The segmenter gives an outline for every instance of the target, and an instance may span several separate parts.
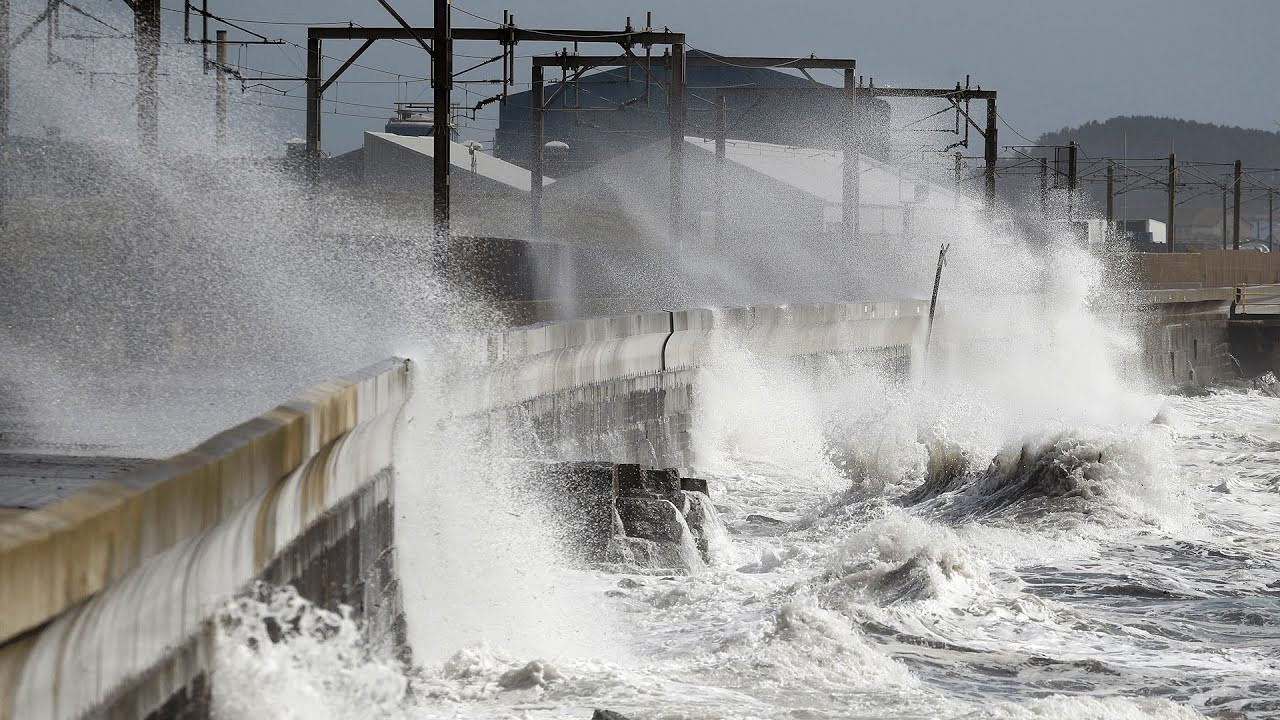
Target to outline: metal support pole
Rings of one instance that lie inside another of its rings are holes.
[[[9,212],[8,175],[10,171],[8,156],[9,134],[10,66],[11,51],[10,40],[10,0],[0,0],[0,229],[4,228],[9,220]]]
[[[201,19],[202,23],[201,34],[202,66],[202,72],[207,75],[209,68],[209,19],[208,0],[202,0],[202,8]]]
[[[861,177],[859,140],[860,114],[856,68],[849,68],[844,70],[844,100],[842,198],[842,225],[845,241],[851,245],[858,242],[860,235],[860,181]]]
[[[954,153],[954,185],[955,205],[958,207],[962,189],[963,157],[961,152]]]
[[[218,30],[216,45],[217,54],[216,97],[215,101],[216,131],[215,136],[218,147],[222,147],[226,140],[227,118],[227,81],[226,77],[227,55],[226,38],[227,34],[225,30]]]
[[[1109,160],[1106,172],[1106,221],[1108,225],[1107,233],[1111,232],[1111,226],[1114,222],[1114,161]]]
[[[1269,189],[1268,192],[1268,234],[1267,239],[1269,251],[1274,249],[1273,247],[1274,233],[1274,222],[1273,207],[1274,191]]]
[[[945,243],[941,245],[929,311],[928,321],[924,351],[927,357],[933,328],[938,294],[942,272],[945,262],[946,254],[949,248],[949,244]]]
[[[1167,252],[1174,252],[1176,235],[1176,203],[1177,185],[1176,154],[1170,153],[1168,161],[1168,177],[1167,181],[1168,197],[1166,238]]]
[[[670,76],[668,80],[668,108],[671,140],[670,167],[670,207],[671,243],[678,247],[682,245],[683,201],[683,164],[684,132],[686,116],[685,61],[685,45],[681,43],[672,43],[671,48]]]
[[[139,137],[140,143],[144,149],[152,151],[158,147],[159,135],[159,97],[157,77],[161,45],[160,0],[136,0],[134,24],[138,74],[137,104]]]
[[[1048,162],[1047,158],[1040,158],[1040,205],[1042,218],[1047,218],[1049,210],[1049,183]]]
[[[1234,197],[1233,220],[1233,250],[1240,250],[1241,223],[1242,187],[1243,172],[1241,160],[1236,160],[1234,168]]]
[[[306,173],[308,178],[312,183],[317,180],[321,153],[321,107],[322,97],[320,88],[322,81],[322,42],[319,38],[309,37],[307,47],[306,116],[305,154]]]
[[[727,162],[727,128],[728,98],[722,93],[718,93],[716,100],[715,145],[716,164],[715,169],[715,242],[718,248],[724,243],[725,226],[724,209],[725,184],[727,180],[726,166]]]
[[[1076,196],[1078,185],[1078,146],[1075,141],[1070,141],[1068,148],[1067,197],[1067,215],[1068,221],[1074,220],[1074,214],[1076,203]]]
[[[987,110],[986,127],[984,135],[984,160],[986,164],[985,175],[985,186],[987,209],[990,216],[994,220],[995,213],[996,191],[996,165],[998,154],[998,135],[996,98],[993,96],[986,101]]]
[[[543,228],[542,207],[543,189],[543,167],[545,102],[544,93],[544,67],[535,64],[532,69],[531,102],[532,113],[530,198],[531,202],[530,229],[532,235],[536,237],[541,236]]]
[[[434,54],[432,60],[434,97],[433,202],[433,213],[436,232],[444,237],[450,231],[450,184],[451,110],[453,44],[451,22],[451,0],[435,0]]]
[[[1222,209],[1221,232],[1222,239],[1221,242],[1223,251],[1227,249],[1228,237],[1228,192],[1225,186],[1221,192]]]

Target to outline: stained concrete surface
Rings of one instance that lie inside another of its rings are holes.
[[[0,518],[11,512],[41,508],[102,481],[110,476],[146,465],[155,461],[143,458],[84,456],[26,453],[0,453]]]

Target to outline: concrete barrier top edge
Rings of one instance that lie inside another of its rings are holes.
[[[222,521],[234,508],[218,504],[191,513],[198,521],[177,525],[169,517],[149,517],[168,508],[164,502],[133,503],[131,499],[162,491],[167,501],[189,497],[195,502],[211,493],[237,495],[226,487],[202,488],[185,486],[208,481],[213,466],[220,465],[230,471],[217,482],[237,484],[253,483],[262,472],[240,472],[264,460],[262,445],[280,445],[279,432],[305,420],[306,414],[318,412],[336,395],[344,395],[358,403],[362,392],[370,393],[377,385],[364,382],[390,376],[403,391],[374,399],[380,406],[378,415],[400,405],[409,397],[408,361],[397,357],[370,366],[342,379],[325,380],[288,402],[214,436],[193,448],[140,470],[124,473],[67,497],[47,507],[15,515],[0,522],[0,605],[7,609],[0,621],[0,644],[47,621],[153,555]],[[92,549],[120,534],[137,535],[149,524],[153,527],[172,527],[162,546],[140,546],[134,556],[110,558]],[[282,466],[269,469],[281,475],[268,481],[276,482],[307,460],[300,452],[282,451],[269,454]],[[86,580],[69,592],[64,581],[66,559],[75,557]],[[22,598],[38,598],[36,602],[23,602]],[[136,524],[134,530],[121,526]]]
[[[877,318],[892,315],[895,309],[904,315],[921,314],[915,309],[924,305],[925,300],[909,299],[828,303],[808,303],[689,308],[671,311],[656,311],[584,318],[519,327],[488,335],[489,361],[501,361],[523,356],[534,355],[590,342],[617,339],[633,335],[667,331],[666,322],[672,331],[717,329],[723,327],[743,328],[757,325],[766,317],[774,322],[795,323],[815,323]]]

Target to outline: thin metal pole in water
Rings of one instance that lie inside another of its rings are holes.
[[[925,345],[925,354],[927,355],[930,343],[934,323],[937,299],[943,267],[944,267],[946,254],[949,248],[949,244],[945,243],[941,245],[929,311],[927,331]]]

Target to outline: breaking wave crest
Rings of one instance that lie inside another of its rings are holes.
[[[952,523],[997,518],[1009,518],[1025,522],[1074,522],[1086,518],[1105,523],[1133,521],[1152,524],[1180,523],[1188,519],[1178,505],[1171,481],[1175,469],[1162,458],[1168,448],[1156,431],[1138,433],[1059,431],[1004,448],[983,468],[975,468],[973,453],[950,446],[933,446],[930,453],[927,473],[922,483],[899,499],[901,503]]]

